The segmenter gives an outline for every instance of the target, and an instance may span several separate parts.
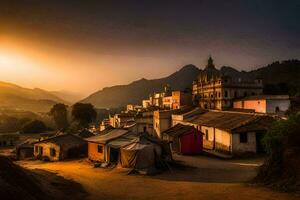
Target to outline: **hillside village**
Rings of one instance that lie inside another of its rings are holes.
[[[286,95],[267,95],[263,93],[263,83],[261,79],[224,75],[220,70],[216,69],[212,58],[210,56],[205,67],[201,70],[189,89],[175,91],[167,84],[162,91],[149,94],[149,98],[141,101],[140,105],[128,104],[125,111],[115,114],[111,114],[99,124],[87,126],[83,129],[74,131],[63,129],[59,131],[49,131],[32,134],[0,134],[0,145],[6,154],[13,157],[21,163],[25,161],[25,166],[40,160],[44,162],[73,162],[77,160],[87,160],[89,166],[97,168],[122,168],[131,170],[128,174],[134,173],[151,175],[175,169],[174,164],[178,160],[193,159],[198,162],[199,155],[210,158],[228,160],[246,158],[255,158],[266,154],[263,138],[275,122],[287,118],[287,113],[291,106],[290,96]]]
[[[77,185],[77,181],[87,189],[91,199],[98,198],[100,193],[89,188],[97,186],[102,187],[108,182],[114,185],[118,184],[111,177],[122,179],[121,171],[126,169],[126,175],[136,174],[153,176],[162,179],[166,177],[179,181],[182,177],[200,182],[207,180],[225,180],[231,182],[245,182],[250,180],[259,179],[264,170],[270,171],[263,163],[266,153],[265,137],[274,126],[275,122],[288,121],[288,115],[291,110],[291,98],[287,95],[280,94],[276,95],[264,94],[264,84],[261,79],[248,76],[241,76],[226,74],[216,68],[213,60],[210,56],[204,69],[200,71],[190,87],[182,90],[173,90],[169,84],[165,85],[163,91],[150,93],[148,98],[143,100],[138,104],[128,104],[124,111],[111,113],[105,118],[97,123],[97,113],[92,104],[84,103],[77,103],[72,106],[72,112],[65,104],[59,103],[54,105],[48,114],[38,115],[24,111],[9,111],[22,116],[41,116],[36,119],[52,119],[58,129],[50,130],[43,122],[38,120],[30,121],[24,118],[25,127],[21,132],[7,133],[0,133],[0,164],[12,171],[27,170],[26,176],[43,177],[42,184],[48,184],[55,179],[59,179],[59,184],[67,184],[63,190],[55,186],[51,189],[50,198],[64,198],[66,190],[71,190],[69,183],[79,190],[73,194],[75,199],[82,199],[84,195],[84,189]],[[35,168],[52,172],[58,170],[63,177],[72,177],[72,181],[39,172],[39,176],[30,175]],[[155,190],[148,194],[144,193],[119,193],[115,191],[120,196],[139,199],[144,195],[149,196],[159,191]],[[0,181],[13,181],[11,190],[21,194],[28,191],[23,189],[12,179],[3,180],[3,175],[0,174]],[[294,188],[293,178],[284,177],[282,187]],[[34,186],[32,196],[40,195],[40,190],[49,192],[49,187],[45,188]],[[129,184],[131,189],[138,179],[133,178],[123,180],[122,184]],[[94,182],[82,180],[81,176],[89,179],[95,175]],[[21,125],[16,122],[12,130],[17,130]],[[106,188],[102,191],[111,194],[112,188]],[[245,163],[246,168],[233,165]],[[192,192],[190,198],[194,199],[197,192]],[[75,119],[68,123],[69,114]],[[259,193],[254,192],[251,198],[256,198]],[[290,172],[298,173],[296,169],[289,169]],[[163,193],[164,198],[169,198],[169,194]],[[16,120],[9,116],[6,121]],[[276,160],[279,155],[271,154]],[[43,195],[36,198],[48,199]],[[81,175],[73,174],[77,170]],[[6,160],[3,156],[15,161]],[[70,167],[77,169],[69,171]],[[104,171],[94,171],[99,168]],[[159,184],[152,181],[153,185]],[[162,181],[162,185],[168,184]],[[169,187],[175,187],[172,183]],[[297,166],[294,164],[286,166]],[[111,172],[105,171],[115,169]]]
[[[73,106],[72,115],[81,119],[78,123],[68,124],[68,110],[64,104],[58,104],[51,109],[50,114],[47,118],[52,116],[60,129],[56,130],[30,132],[35,129],[44,128],[42,122],[36,121],[30,124],[26,133],[0,133],[0,155],[16,160],[16,164],[30,170],[41,169],[48,171],[59,170],[64,177],[69,172],[71,177],[85,186],[92,195],[91,199],[98,198],[99,192],[88,189],[95,186],[89,181],[84,181],[67,169],[74,168],[88,178],[95,175],[95,184],[101,186],[111,179],[107,177],[103,183],[102,176],[116,177],[123,178],[118,175],[120,169],[128,170],[126,174],[154,175],[160,179],[165,176],[176,179],[182,176],[186,179],[191,178],[190,170],[198,182],[208,179],[244,182],[254,178],[256,173],[257,167],[262,165],[262,159],[266,154],[266,149],[263,141],[265,136],[277,121],[286,121],[287,115],[291,108],[291,98],[287,95],[268,95],[263,93],[263,80],[245,76],[241,77],[228,75],[223,73],[215,67],[213,60],[210,56],[206,65],[200,72],[190,87],[183,90],[173,90],[167,83],[163,91],[150,93],[148,98],[141,101],[139,105],[135,104],[128,104],[125,110],[118,113],[113,113],[99,123],[92,122],[98,115],[91,104],[78,103]],[[236,163],[247,162],[247,169],[233,167]],[[118,170],[113,172],[103,171],[95,171],[95,169],[113,169]],[[1,158],[4,166],[15,165]],[[80,200],[84,194],[79,191],[77,195]],[[63,195],[64,190],[53,194],[56,199],[57,193]],[[138,181],[132,176],[131,185]],[[133,198],[132,193],[127,193],[127,198]],[[138,199],[145,194],[136,193]],[[43,181],[51,181],[48,176]],[[191,198],[195,198],[195,193],[191,193]],[[253,199],[258,195],[253,192]],[[195,169],[185,170],[191,166]],[[203,177],[203,173],[207,173],[207,177]],[[108,188],[107,192],[111,192],[112,188]],[[63,117],[57,120],[61,113]],[[81,107],[81,111],[74,112]],[[25,111],[23,115],[28,115]],[[124,184],[128,183],[124,179]]]

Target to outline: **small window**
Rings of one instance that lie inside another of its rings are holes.
[[[225,97],[228,97],[228,91],[225,91]]]
[[[38,153],[38,146],[35,146],[35,152]]]
[[[221,92],[218,92],[218,97],[221,97]]]
[[[56,150],[54,148],[50,148],[50,155],[51,157],[55,157],[56,155]]]
[[[246,133],[241,133],[240,136],[240,143],[247,143],[248,141],[248,134]]]
[[[234,97],[237,98],[238,94],[237,96],[237,91],[234,92]]]
[[[207,141],[209,137],[208,136],[208,130],[205,130],[205,138]]]
[[[98,145],[98,153],[103,153],[103,146],[102,145]]]

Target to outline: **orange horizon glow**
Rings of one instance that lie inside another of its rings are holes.
[[[4,37],[0,37],[0,81],[13,83],[23,87],[36,88],[36,87],[52,91],[57,91],[61,90],[72,91],[84,95],[88,95],[105,87],[120,84],[127,84],[137,79],[144,78],[159,78],[165,75],[169,75],[172,71],[172,69],[167,70],[153,71],[153,68],[139,70],[141,64],[151,66],[157,66],[161,60],[150,57],[136,57],[124,55],[105,55],[92,51],[86,51],[79,49],[72,49],[40,42],[36,42],[32,39],[28,38]],[[148,60],[146,64],[144,60]]]

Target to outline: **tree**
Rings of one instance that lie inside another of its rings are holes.
[[[300,156],[299,158],[300,150],[300,136],[299,132],[300,128],[300,113],[289,116],[288,120],[281,120],[275,123],[271,129],[267,133],[263,139],[266,149],[268,153],[268,156],[263,165],[259,168],[258,174],[256,178],[258,181],[285,191],[292,190],[300,190],[300,176],[296,176],[299,170]]]
[[[64,104],[58,103],[60,104],[55,104],[51,109],[49,114],[52,116],[58,129],[66,129],[69,125],[67,117],[67,106]]]
[[[23,133],[40,133],[48,130],[47,126],[41,121],[39,120],[32,120],[34,121],[30,121],[26,123],[22,126],[21,131]]]
[[[75,121],[77,121],[81,127],[87,127],[92,121],[96,119],[97,113],[92,104],[77,103],[73,106],[72,115]]]

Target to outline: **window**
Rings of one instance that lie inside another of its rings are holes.
[[[228,91],[225,91],[225,97],[228,97]]]
[[[43,155],[43,147],[40,146],[39,149],[39,154],[42,155]]]
[[[98,145],[98,150],[97,148],[98,152],[99,153],[103,153],[103,146],[102,145]]]
[[[205,138],[207,141],[209,137],[208,136],[208,130],[206,128],[205,133]]]
[[[51,157],[55,157],[56,155],[56,150],[54,148],[50,148],[50,155]]]
[[[248,141],[248,136],[247,132],[245,133],[240,133],[240,143],[247,143]]]
[[[35,152],[38,153],[38,146],[35,146]]]
[[[237,95],[237,91],[234,92],[234,96],[235,98],[239,95]]]
[[[218,97],[221,97],[221,92],[219,92],[218,95]]]

